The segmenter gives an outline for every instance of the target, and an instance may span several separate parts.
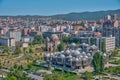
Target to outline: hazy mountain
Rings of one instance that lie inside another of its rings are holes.
[[[58,19],[67,20],[72,20],[70,21],[79,20],[97,20],[102,19],[105,17],[103,16],[114,14],[118,14],[120,17],[120,9],[117,10],[113,10],[103,11],[89,12],[80,12],[82,13],[75,12],[67,14],[59,14],[50,16],[46,16],[32,15],[25,15],[11,16],[12,17],[17,17],[15,18],[20,17],[27,18],[25,17],[30,18],[34,18],[32,17],[36,18],[34,17],[48,18]],[[0,16],[1,17],[9,17],[7,16]]]
[[[50,16],[49,17],[56,19],[70,20],[96,20],[104,18],[104,16],[111,14],[116,14],[120,15],[120,9],[116,10],[115,10],[101,11],[91,12],[87,12],[75,13],[75,12],[67,14],[62,14]]]

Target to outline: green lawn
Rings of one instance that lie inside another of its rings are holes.
[[[115,60],[109,63],[119,65],[120,64],[120,60]]]
[[[115,66],[117,67],[113,67],[105,69],[105,73],[106,72],[110,74],[120,75],[120,66]]]
[[[53,72],[54,72],[52,75],[56,74],[61,76],[62,77],[66,80],[76,80],[77,75],[73,73],[67,72],[65,71],[63,72],[60,70],[55,69]],[[25,70],[29,72],[30,70],[30,72],[33,71],[44,70],[48,70],[48,68],[40,66],[33,65],[29,65],[31,66],[25,68]]]
[[[62,75],[60,76],[64,77],[65,80],[76,80],[77,76],[76,74],[64,71],[63,72],[59,70],[55,70],[54,73],[55,74]]]
[[[25,68],[26,71],[32,71],[43,70],[47,70],[47,68],[39,66],[33,64]]]

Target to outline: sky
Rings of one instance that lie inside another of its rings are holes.
[[[120,0],[0,0],[0,15],[46,15],[44,16],[59,14],[64,14],[72,12],[79,12],[90,11],[94,12],[92,11],[108,10],[113,10],[120,9]]]

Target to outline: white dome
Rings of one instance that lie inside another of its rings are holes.
[[[86,54],[89,56],[91,56],[91,54],[89,53]]]
[[[51,39],[59,39],[57,35],[55,34],[54,33],[51,37]]]
[[[67,57],[72,58],[72,56],[70,55]]]
[[[76,46],[76,44],[74,43],[70,44],[73,46]]]
[[[81,58],[84,58],[82,57],[84,56],[80,55]]]
[[[95,45],[90,46],[94,49],[97,48]]]
[[[78,57],[77,59],[76,57],[76,61],[79,61]]]
[[[86,46],[90,46],[88,44],[84,43],[81,45]]]
[[[87,54],[84,52],[82,52],[82,54]]]
[[[83,49],[79,48],[77,48],[78,51],[79,49],[79,51]]]
[[[73,56],[77,56],[81,53],[77,50],[73,50],[75,51],[72,53]]]
[[[88,56],[85,56],[85,58],[88,58]]]
[[[83,57],[83,61],[86,61],[88,59],[84,58]]]
[[[65,55],[61,54],[60,56],[61,58],[65,58]]]
[[[66,50],[66,53],[70,53],[70,50]]]
[[[81,53],[77,50],[75,51],[76,55],[79,55]]]
[[[86,43],[82,43],[82,45],[86,45]]]

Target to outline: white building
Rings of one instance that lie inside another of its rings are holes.
[[[6,36],[10,38],[14,38],[15,40],[16,41],[20,41],[21,39],[21,35],[23,34],[19,31],[8,31],[6,34]]]
[[[102,45],[103,41],[105,44],[105,48],[106,52],[113,51],[115,48],[115,37],[79,37],[80,41],[80,43],[85,43],[91,45],[95,45],[100,49],[98,50],[104,51],[102,50],[102,46],[103,44]]]

